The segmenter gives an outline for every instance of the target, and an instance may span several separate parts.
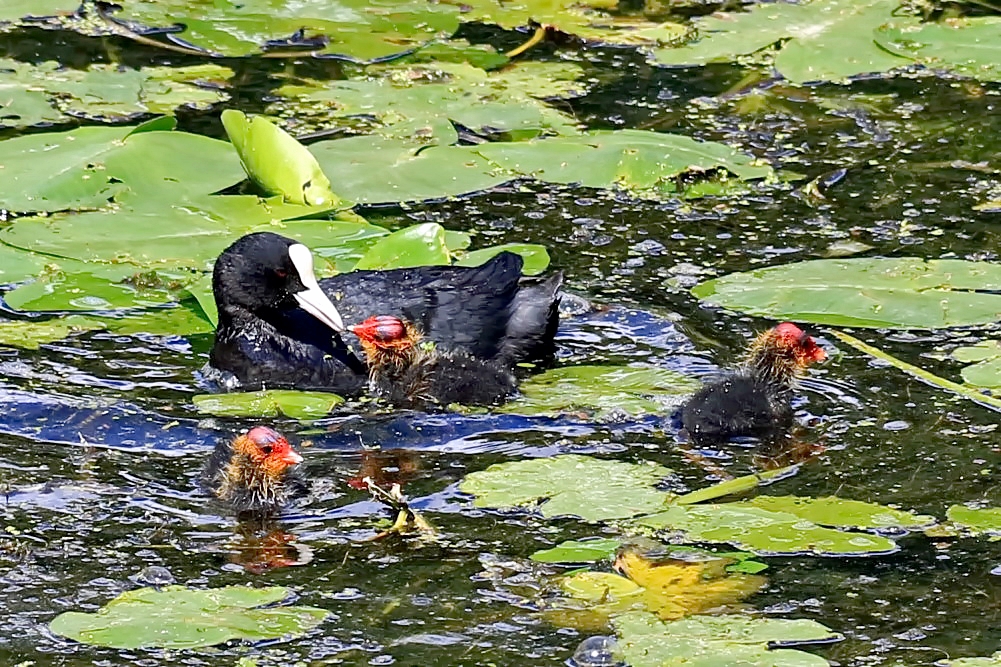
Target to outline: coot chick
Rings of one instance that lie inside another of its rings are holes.
[[[285,438],[272,429],[264,426],[258,426],[230,441],[221,441],[214,450],[202,474],[202,487],[238,514],[276,514],[285,504],[307,492],[306,483],[294,467],[303,460]]]
[[[734,436],[768,437],[788,428],[792,421],[791,395],[797,380],[811,363],[823,361],[827,355],[813,339],[794,324],[785,322],[757,336],[751,344],[741,365],[730,374],[701,388],[681,408],[682,423],[695,441],[722,441]]]
[[[420,330],[412,324],[394,316],[374,316],[350,328],[358,337],[366,356],[370,374],[370,387],[374,392],[395,406],[416,409],[424,409],[456,403],[468,405],[495,405],[516,391],[517,381],[509,370],[496,362],[479,359],[461,350],[455,350],[423,340]]]
[[[547,364],[554,355],[562,275],[558,272],[542,280],[522,277],[523,258],[516,254],[503,251],[480,267],[430,266],[380,271],[368,270],[350,272],[316,282],[310,250],[303,245],[278,234],[263,232],[242,236],[219,256],[213,274],[213,290],[220,317],[210,361],[212,368],[231,373],[243,388],[282,387],[331,390],[349,397],[364,392],[368,372],[339,337],[344,320],[358,322],[376,312],[393,315],[417,324],[427,340],[509,367],[522,363]]]

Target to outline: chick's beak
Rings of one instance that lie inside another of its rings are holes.
[[[280,460],[285,463],[289,465],[296,465],[302,463],[303,459],[302,456],[290,448],[287,452],[283,454]]]

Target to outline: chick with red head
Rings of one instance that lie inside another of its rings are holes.
[[[516,391],[517,382],[513,374],[500,364],[475,357],[458,350],[452,350],[423,340],[420,330],[413,324],[394,316],[372,316],[359,324],[348,328],[359,338],[369,369],[370,388],[374,393],[395,406],[416,409],[428,409],[456,403],[468,405],[496,405]]]
[[[307,487],[296,467],[304,460],[292,447],[286,438],[269,427],[257,426],[229,441],[221,441],[214,450],[202,474],[202,486],[211,494],[238,514],[252,513],[263,514],[275,514],[291,500],[306,493]]]
[[[683,406],[681,412],[682,424],[695,441],[721,441],[736,436],[767,437],[787,429],[792,421],[791,396],[798,380],[810,365],[826,359],[826,352],[808,335],[793,323],[785,322],[759,334],[750,345],[743,361],[737,369],[700,389]]]

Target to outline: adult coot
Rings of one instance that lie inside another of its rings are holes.
[[[380,271],[353,271],[316,282],[310,250],[294,240],[269,232],[246,234],[225,250],[216,261],[213,276],[213,290],[220,317],[209,364],[214,368],[231,374],[242,388],[283,387],[330,390],[350,397],[364,392],[369,369],[346,346],[338,333],[345,331],[344,321],[359,322],[374,314],[392,315],[417,325],[425,338],[447,349],[509,367],[525,362],[544,363],[554,356],[561,277],[559,273],[540,280],[522,277],[523,259],[517,254],[503,251],[480,267],[430,266]]]

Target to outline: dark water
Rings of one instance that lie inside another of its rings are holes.
[[[549,625],[532,611],[551,572],[526,560],[534,550],[599,531],[579,523],[471,510],[454,486],[466,474],[497,462],[564,452],[587,452],[629,461],[654,460],[677,470],[678,484],[697,489],[714,479],[681,454],[669,421],[656,417],[597,424],[573,420],[481,415],[341,414],[310,427],[304,452],[318,491],[271,531],[296,536],[293,551],[305,563],[254,573],[270,554],[268,543],[247,535],[195,492],[197,472],[215,441],[252,422],[199,418],[190,403],[211,341],[89,333],[34,351],[0,349],[0,482],[6,495],[0,507],[0,665],[234,665],[239,655],[257,657],[261,664],[534,665],[563,663],[586,635]],[[585,53],[586,65],[601,82],[593,93],[570,106],[591,127],[643,127],[726,141],[806,176],[796,184],[762,187],[744,197],[655,204],[607,192],[520,185],[451,203],[361,213],[396,225],[432,219],[452,229],[478,229],[478,242],[545,242],[573,292],[614,307],[607,313],[567,318],[560,339],[562,364],[649,362],[698,374],[734,360],[746,339],[769,323],[703,307],[687,291],[696,281],[727,272],[824,256],[845,240],[868,244],[870,256],[997,258],[999,215],[971,210],[999,185],[993,173],[970,165],[996,159],[1001,128],[998,88],[925,76],[802,89],[763,88],[755,94],[714,99],[739,81],[742,73],[726,67],[670,71],[652,69],[627,53]],[[837,496],[893,504],[942,517],[948,505],[977,499],[1000,505],[997,413],[938,390],[845,348],[804,383],[800,417],[827,452],[768,492]],[[910,535],[895,555],[868,559],[803,558],[769,559],[769,586],[747,602],[768,616],[817,619],[847,637],[842,643],[808,649],[842,665],[919,665],[950,657],[990,654],[1001,646],[1001,580],[990,571],[1001,563],[1001,543]],[[194,651],[117,651],[83,646],[48,634],[47,623],[62,610],[95,610],[122,591],[136,587],[140,572],[152,565],[166,567],[179,583],[200,587],[244,583],[290,586],[300,603],[327,608],[334,614],[319,630],[299,640]],[[443,535],[435,544],[390,540],[362,542],[385,512],[344,483],[362,464],[361,444],[411,450],[393,460],[412,468],[405,488]],[[899,357],[954,379],[959,371],[939,353],[996,334],[995,327],[934,333],[864,332],[858,335]],[[5,48],[26,59],[66,37],[36,32],[4,40]],[[734,447],[718,452],[716,462],[736,476],[759,464],[753,449]],[[798,185],[841,168],[848,171],[819,200],[803,195]],[[185,128],[218,133],[212,115],[183,114]],[[235,98],[251,111],[261,92],[252,76]],[[821,327],[816,333],[833,352],[838,344]],[[276,425],[293,434],[303,426],[279,421]]]

